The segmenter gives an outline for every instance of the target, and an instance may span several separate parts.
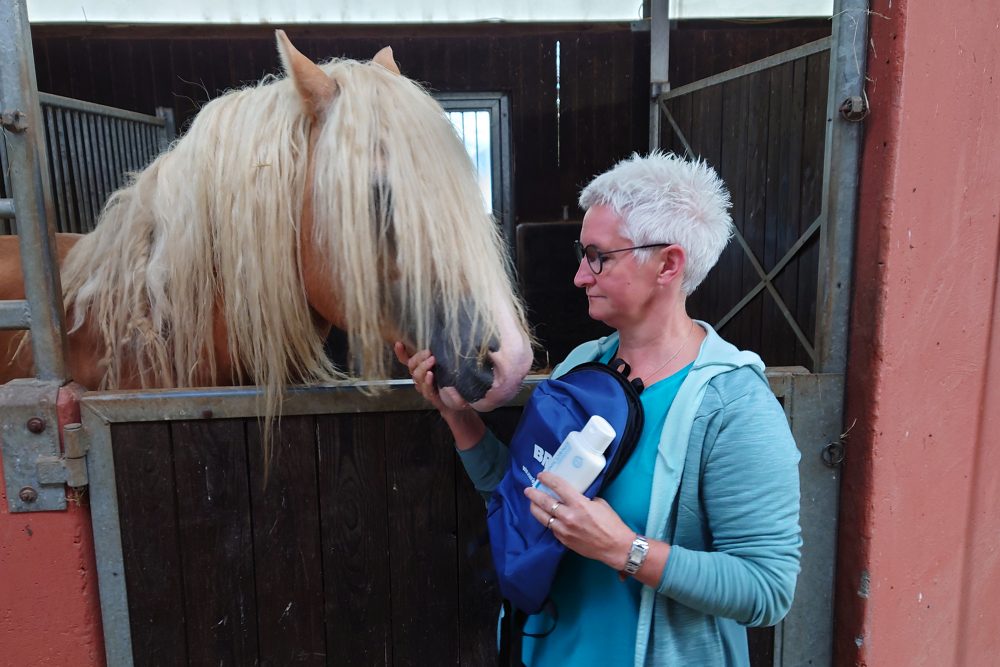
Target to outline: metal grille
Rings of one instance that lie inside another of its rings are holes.
[[[49,94],[39,93],[56,221],[57,231],[83,233],[93,230],[101,211],[110,194],[126,183],[130,173],[141,170],[158,154],[166,148],[175,135],[172,110],[158,107],[156,117]],[[6,146],[0,143],[0,160],[3,168],[2,197],[11,197]],[[0,233],[16,233],[16,221],[5,220],[0,223]]]

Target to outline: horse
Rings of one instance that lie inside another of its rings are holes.
[[[67,324],[66,360],[71,378],[90,389],[105,390],[257,384],[263,387],[269,416],[279,409],[284,386],[387,378],[391,364],[385,343],[400,340],[413,349],[432,349],[442,401],[448,406],[490,411],[513,398],[533,359],[523,305],[515,292],[510,261],[495,221],[485,210],[471,161],[441,107],[420,85],[401,75],[388,46],[367,62],[336,58],[320,65],[305,57],[279,29],[275,35],[284,73],[227,93],[204,105],[184,135],[109,197],[94,231],[82,236],[57,234],[56,244]],[[31,344],[25,332],[0,332],[0,383],[32,374]],[[16,237],[0,237],[0,299],[24,299]],[[334,325],[347,333],[348,364],[337,368],[324,351],[324,339]]]

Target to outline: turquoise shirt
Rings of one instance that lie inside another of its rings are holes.
[[[525,627],[526,635],[523,640],[523,659],[526,667],[555,665],[604,667],[632,663],[640,604],[641,584],[631,578],[622,583],[617,572],[602,563],[568,551],[560,563],[550,596],[559,616],[557,621],[544,612],[530,617]],[[638,534],[645,534],[653,472],[662,428],[668,411],[692,363],[674,374],[647,387],[640,395],[644,413],[644,427],[635,450],[617,477],[599,496],[605,499],[628,526]],[[543,633],[550,629],[551,634],[533,639],[527,633]],[[609,351],[600,360],[606,363],[612,355]]]

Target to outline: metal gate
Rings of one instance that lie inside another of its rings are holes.
[[[173,140],[175,133],[172,108],[158,107],[154,116],[44,93],[38,93],[44,132],[49,185],[52,194],[57,232],[85,233],[93,230],[101,210],[109,195],[124,185],[129,173],[140,171]],[[0,198],[10,198],[13,194],[11,171],[19,167],[9,160],[4,142],[0,142]],[[17,233],[14,220],[0,220],[0,233]]]
[[[763,356],[806,367],[787,376],[795,406],[789,418],[803,459],[799,467],[802,492],[801,522],[803,534],[802,569],[791,611],[774,630],[771,665],[832,665],[833,603],[840,471],[844,445],[843,398],[861,127],[867,106],[863,88],[868,2],[839,0],[834,3],[832,36],[672,90],[668,84],[669,0],[652,1],[650,144],[705,159],[716,168],[732,192],[735,239],[702,290],[713,293],[713,305],[724,310],[708,313],[725,336],[739,346],[766,352]],[[739,319],[751,305],[778,311],[757,328],[740,326]],[[763,236],[782,241],[764,245]],[[690,306],[698,312],[698,294]]]

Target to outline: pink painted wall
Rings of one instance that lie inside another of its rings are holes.
[[[0,473],[0,664],[39,667],[90,667],[104,664],[104,652],[92,532],[89,511],[79,505],[71,503],[67,511],[10,514],[6,494],[19,491],[5,488],[4,479]],[[80,387],[61,389],[58,406],[61,425],[79,421],[79,406],[74,397],[78,396]]]
[[[843,474],[841,528],[838,558],[836,656],[840,665],[995,665],[1000,652],[1000,506],[1000,304],[997,290],[1000,238],[1000,6],[995,1],[940,3],[875,0],[871,5],[867,92],[872,110],[866,126],[861,183],[846,423],[857,422],[850,435]]]

